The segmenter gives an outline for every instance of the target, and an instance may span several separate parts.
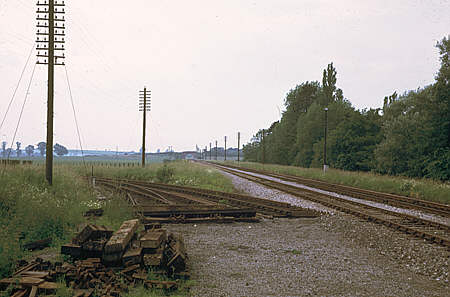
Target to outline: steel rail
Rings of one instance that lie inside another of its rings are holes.
[[[173,194],[173,192],[182,193],[198,197],[199,196],[211,202],[228,204],[232,206],[243,207],[250,207],[256,209],[259,213],[280,217],[316,217],[320,214],[318,212],[290,205],[290,204],[281,202],[273,201],[266,199],[254,197],[247,195],[236,194],[217,191],[180,186],[129,180],[117,180],[97,177],[96,179],[101,183],[115,184],[130,187],[139,185],[157,192],[161,194]]]
[[[348,196],[390,205],[393,206],[419,210],[425,212],[439,215],[445,217],[450,217],[450,205],[443,204],[425,200],[388,193],[385,193],[369,190],[348,186],[330,183],[286,174],[274,173],[230,165],[216,164],[208,162],[208,164],[222,168],[230,168],[238,170],[260,174],[280,179],[285,181],[296,182],[311,187]]]
[[[229,173],[266,186],[270,188],[276,189],[300,198],[312,201],[334,209],[360,217],[372,222],[379,223],[426,240],[448,247],[450,247],[450,228],[449,226],[410,215],[401,213],[394,212],[353,201],[316,192],[311,190],[300,188],[260,177],[224,168],[219,168]]]

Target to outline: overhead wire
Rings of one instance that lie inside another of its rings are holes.
[[[76,114],[72,92],[67,68],[67,65],[64,65],[65,72],[66,76],[66,79],[68,87],[71,103],[74,119],[76,126],[77,134],[82,156],[83,164],[86,170],[87,170],[87,166],[85,161],[84,152],[82,144],[80,131]]]
[[[34,43],[31,49],[24,67],[22,71],[18,82],[14,91],[11,99],[9,103],[6,111],[0,124],[0,130],[1,130],[3,126],[6,119],[8,113],[13,102],[23,76],[30,59],[34,49],[35,45],[35,43]]]
[[[16,138],[17,133],[19,128],[23,113],[28,97],[30,89],[34,75],[37,64],[38,63],[35,63],[33,68],[31,76],[27,89],[25,96],[24,102],[23,102],[19,116],[16,127],[14,133],[10,148],[8,151],[7,160],[6,158],[5,166],[2,173],[3,174],[9,160],[13,145]]]
[[[67,70],[67,65],[64,65],[64,68],[66,75],[67,86],[69,90],[70,100],[71,106],[72,104],[73,117],[75,121],[75,125],[77,129],[78,141],[80,145],[81,153],[81,157],[83,160],[83,164],[86,170],[87,170],[86,161],[85,157],[84,159],[84,154],[83,145],[81,141],[81,137],[80,128],[78,124],[77,114],[76,113],[75,109],[75,105],[73,102],[72,88],[70,86],[69,74]]]

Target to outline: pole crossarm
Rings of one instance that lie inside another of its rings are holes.
[[[142,167],[145,167],[145,160],[146,132],[146,113],[150,111],[151,109],[151,90],[150,92],[145,86],[143,90],[139,90],[139,105],[138,103],[139,108],[138,108],[141,113],[142,110],[143,114],[143,126],[142,147]]]
[[[37,2],[37,15],[36,19],[38,22],[36,26],[38,28],[36,33],[37,37],[36,41],[37,45],[36,49],[38,51],[36,64],[49,65],[49,59],[53,60],[52,65],[65,65],[64,58],[65,60],[65,54],[57,55],[52,54],[49,52],[60,51],[65,51],[64,45],[65,43],[64,35],[65,37],[65,20],[64,16],[65,12],[65,1],[57,0],[43,1],[41,0]]]

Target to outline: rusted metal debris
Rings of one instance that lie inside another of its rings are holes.
[[[128,291],[128,288],[141,284],[148,288],[156,288],[168,290],[177,289],[178,281],[149,280],[147,271],[152,270],[154,274],[167,276],[177,279],[189,279],[186,263],[187,256],[181,236],[170,234],[158,224],[146,225],[142,232],[138,233],[139,223],[137,219],[124,222],[120,228],[115,232],[104,227],[90,224],[74,237],[72,242],[61,247],[61,253],[73,257],[74,263],[46,262],[38,258],[32,262],[20,261],[17,269],[11,278],[0,280],[0,290],[4,290],[8,287],[13,287],[12,296],[40,296],[54,294],[57,288],[57,280],[65,280],[67,286],[74,290],[74,296],[85,297],[94,296],[119,296]]]

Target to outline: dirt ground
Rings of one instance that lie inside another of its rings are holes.
[[[165,225],[169,230],[183,234],[189,256],[189,264],[195,284],[192,289],[192,296],[378,296],[449,296],[448,275],[448,251],[397,233],[408,245],[412,241],[429,248],[430,257],[444,257],[440,259],[435,259],[443,274],[447,273],[447,279],[434,279],[425,272],[415,270],[410,259],[406,256],[407,261],[401,261],[387,251],[380,253],[380,248],[391,249],[388,245],[370,242],[378,239],[370,234],[375,230],[388,228],[375,225],[367,227],[368,223],[358,221],[345,215],[335,214],[313,219],[266,219],[259,223],[207,224],[189,225]],[[367,233],[359,232],[360,238],[366,238],[370,235],[368,240],[360,240],[353,232],[349,232],[348,223],[352,226],[352,231],[358,232],[367,228]],[[390,230],[382,230],[389,235]],[[420,259],[426,263],[430,259]],[[416,257],[411,253],[410,258]]]

